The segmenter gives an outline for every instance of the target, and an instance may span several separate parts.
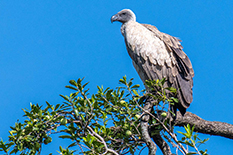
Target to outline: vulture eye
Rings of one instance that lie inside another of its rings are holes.
[[[126,15],[126,13],[122,13],[122,15]]]

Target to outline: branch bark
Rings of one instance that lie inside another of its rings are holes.
[[[172,155],[170,148],[170,147],[166,142],[161,136],[162,135],[156,134],[158,135],[155,135],[152,137],[155,142],[161,150],[164,155]]]
[[[190,112],[186,112],[184,116],[182,116],[180,112],[177,112],[177,117],[175,121],[175,126],[179,126],[183,127],[185,125],[190,124],[191,126],[195,125],[195,127],[194,131],[205,134],[221,136],[226,138],[233,139],[233,126],[232,124],[224,123],[225,122],[209,121],[205,120],[194,114]]]
[[[150,118],[150,115],[148,114],[144,114],[142,117],[142,121],[140,122],[142,137],[148,147],[149,151],[149,155],[155,155],[156,153],[157,148],[156,145],[151,138],[148,130],[148,126],[149,126],[148,122]],[[153,103],[151,103],[151,100],[150,102],[148,98],[147,100],[143,108],[144,108],[145,111],[151,112],[152,106],[153,108]]]

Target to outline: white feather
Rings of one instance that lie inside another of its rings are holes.
[[[136,47],[133,49],[131,49],[134,54],[141,55],[146,61],[149,57],[150,62],[155,65],[157,65],[164,66],[166,62],[167,66],[171,67],[171,65],[172,59],[171,61],[172,56],[168,52],[166,49],[164,42],[162,41],[157,37],[150,31],[146,28],[140,24],[134,21],[130,21],[126,23],[125,22],[123,33],[124,31],[123,35],[126,39],[128,43],[130,46],[128,47]]]

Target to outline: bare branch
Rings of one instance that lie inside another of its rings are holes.
[[[170,148],[170,147],[166,142],[161,136],[162,135],[157,134],[153,136],[152,137],[155,142],[159,147],[163,153],[165,155],[172,155]]]
[[[140,125],[141,123],[141,127],[142,137],[146,143],[148,147],[149,151],[149,155],[155,155],[156,153],[157,147],[156,145],[152,140],[149,134],[148,127],[148,123],[150,116],[149,114],[144,114],[143,116]],[[146,101],[144,108],[144,110],[148,112],[149,113],[150,113],[153,106],[153,103],[149,102],[151,101]]]
[[[233,126],[232,124],[224,123],[225,122],[209,121],[205,120],[194,114],[189,112],[186,112],[184,116],[181,115],[180,112],[177,112],[177,117],[175,121],[175,126],[179,126],[183,127],[185,125],[190,124],[190,126],[196,125],[194,131],[205,134],[221,136],[226,138],[233,139]]]

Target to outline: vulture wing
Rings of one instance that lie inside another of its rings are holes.
[[[180,40],[167,34],[161,32],[154,26],[147,24],[139,24],[143,27],[137,25],[135,26],[131,26],[131,31],[125,31],[130,32],[135,31],[138,27],[138,30],[136,30],[142,34],[137,34],[137,37],[130,37],[130,33],[125,35],[125,39],[127,50],[129,54],[133,61],[133,64],[138,73],[140,77],[143,81],[150,79],[159,79],[166,78],[165,86],[172,87],[176,88],[178,92],[177,96],[180,102],[174,109],[178,108],[183,115],[189,106],[193,99],[192,94],[193,80],[194,72],[190,61],[186,54],[183,52]],[[142,38],[146,36],[150,36],[151,37]],[[128,27],[130,28],[130,24]]]
[[[185,109],[188,108],[193,99],[192,92],[193,83],[194,71],[192,67],[192,65],[187,55],[183,52],[183,48],[181,44],[180,43],[181,40],[177,39],[177,38],[161,32],[154,26],[147,24],[141,24],[144,26],[154,33],[154,35],[162,40],[166,46],[168,51],[174,56],[176,63],[174,67],[172,67],[172,70],[177,70],[176,74],[173,74],[173,79],[174,81],[172,85],[174,87],[178,90],[179,94],[178,95],[181,104]]]

